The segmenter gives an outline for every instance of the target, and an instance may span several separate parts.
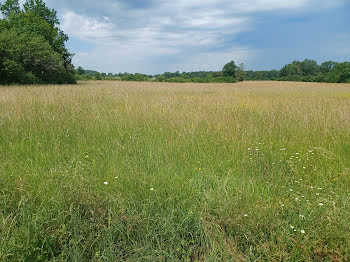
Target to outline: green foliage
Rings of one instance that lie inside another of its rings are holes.
[[[20,6],[18,0],[8,0],[3,4],[0,3],[0,10],[4,17],[7,18],[12,14],[12,13],[17,14],[20,12]]]
[[[234,61],[232,61],[228,63],[223,67],[222,71],[223,75],[223,76],[228,77],[236,77],[236,72],[238,69],[238,67],[236,66]]]
[[[16,1],[6,1],[5,6],[13,6],[14,11],[9,11],[9,15],[4,14],[5,18],[0,20],[0,84],[20,83],[25,84],[48,83],[55,83],[59,84],[70,83],[75,83],[71,59],[72,55],[68,51],[64,45],[68,38],[57,26],[58,22],[55,11],[48,9],[42,1],[26,1],[24,11],[17,11],[17,6]]]
[[[85,71],[80,65],[77,69],[77,73],[80,75],[84,75],[85,73]]]
[[[280,80],[287,81],[293,81],[316,82],[343,83],[347,82],[350,77],[350,63],[348,62],[339,63],[331,61],[324,62],[319,66],[316,61],[312,60],[305,59],[303,62],[296,61],[283,67],[280,72]]]
[[[120,79],[124,81],[147,81],[149,80],[147,75],[136,73],[134,74],[124,74]]]
[[[94,75],[95,80],[102,80],[102,75],[98,72],[97,71]]]
[[[245,80],[277,80],[279,77],[280,72],[276,70],[264,71],[257,71],[247,70],[249,71],[245,71]]]

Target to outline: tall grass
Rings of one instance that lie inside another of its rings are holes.
[[[268,261],[345,261],[350,259],[350,85],[271,82],[248,82],[236,84],[183,84],[115,82],[82,82],[77,86],[0,86],[0,261]]]

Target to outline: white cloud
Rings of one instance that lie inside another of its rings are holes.
[[[80,7],[89,6],[96,9],[95,11],[75,12],[68,9],[62,13],[62,28],[70,36],[86,42],[94,43],[96,47],[89,51],[89,54],[76,52],[74,63],[105,71],[122,71],[154,73],[172,69],[185,70],[204,70],[219,69],[223,64],[231,59],[245,61],[253,56],[256,51],[247,46],[232,44],[239,33],[249,30],[254,27],[255,13],[268,12],[272,13],[304,11],[313,8],[316,2],[319,7],[327,5],[327,0],[245,0],[179,0],[175,1],[165,0],[153,1],[151,5],[140,8],[129,7],[132,2],[101,0],[97,3],[90,0],[83,0],[78,2]],[[333,2],[340,2],[343,0],[334,0]]]

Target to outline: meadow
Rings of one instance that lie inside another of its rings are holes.
[[[192,84],[104,81],[88,81],[77,85],[49,86],[0,86],[0,261],[350,261],[350,84],[301,83],[287,82],[246,82],[234,84]]]

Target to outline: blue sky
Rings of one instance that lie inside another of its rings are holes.
[[[103,72],[137,72],[153,74],[168,71],[181,71],[220,70],[227,61],[234,60],[237,64],[244,62],[247,69],[259,70],[268,69],[277,69],[293,60],[309,58],[322,62],[327,60],[350,61],[350,0],[219,0],[215,1],[207,0],[90,0],[73,1],[69,0],[46,0],[47,5],[57,10],[61,21],[61,27],[70,37],[68,44],[69,50],[75,54],[73,63],[88,69],[93,69]]]

